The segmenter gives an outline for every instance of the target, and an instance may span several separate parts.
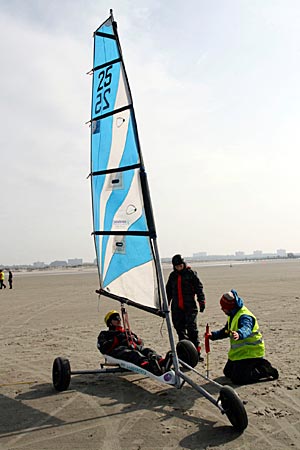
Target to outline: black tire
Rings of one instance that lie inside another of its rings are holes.
[[[54,361],[53,363],[52,374],[53,385],[56,390],[61,392],[62,391],[67,390],[69,386],[71,378],[71,370],[69,360],[65,358],[59,357],[57,357]]]
[[[221,388],[220,393],[219,399],[221,403],[222,407],[230,422],[235,429],[240,432],[244,431],[248,425],[248,417],[243,403],[236,392],[229,386],[225,386]]]
[[[178,342],[176,346],[176,350],[178,358],[193,368],[198,364],[199,360],[199,356],[196,348],[192,342],[188,340],[182,340]]]

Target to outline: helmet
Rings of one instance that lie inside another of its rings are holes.
[[[175,254],[177,255],[174,255],[172,259],[172,263],[174,267],[177,265],[184,264],[184,261],[181,255],[179,254]]]
[[[118,315],[118,316],[120,315],[118,311],[114,310],[112,310],[108,312],[105,316],[104,320],[106,325],[108,326],[108,325],[110,321],[112,316],[114,315]]]

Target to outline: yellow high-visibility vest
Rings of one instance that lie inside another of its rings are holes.
[[[247,315],[253,317],[255,323],[252,332],[250,336],[244,339],[234,340],[230,332],[230,348],[228,355],[229,360],[240,360],[252,358],[259,358],[265,356],[265,348],[263,339],[259,329],[258,323],[256,318],[244,305],[235,315],[232,320],[231,324],[229,326],[230,318],[229,316],[228,321],[228,327],[229,331],[237,331],[239,318],[243,315]]]

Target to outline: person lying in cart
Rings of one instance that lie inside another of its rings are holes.
[[[254,314],[245,307],[242,299],[234,289],[229,292],[223,294],[220,300],[221,309],[228,317],[226,325],[220,330],[209,333],[208,338],[214,341],[219,339],[230,338],[230,347],[228,355],[228,360],[223,371],[225,376],[231,379],[234,384],[244,384],[253,383],[262,380],[270,380],[277,379],[279,375],[277,369],[273,368],[270,362],[265,359],[265,347],[261,332],[260,333],[258,322]]]
[[[171,356],[171,352],[167,352],[166,359],[159,355],[153,350],[144,346],[142,339],[138,337],[135,333],[126,331],[122,326],[120,314],[114,310],[108,312],[105,316],[104,320],[108,328],[108,330],[100,332],[97,342],[97,347],[102,354],[111,356],[134,364],[152,373],[157,376],[160,376],[164,373],[169,370],[172,359]]]

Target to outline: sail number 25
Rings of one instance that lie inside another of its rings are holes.
[[[99,81],[97,89],[97,94],[96,98],[97,100],[95,104],[94,113],[98,114],[102,111],[100,110],[105,110],[109,108],[110,106],[109,102],[108,97],[111,91],[110,86],[112,79],[112,75],[110,71],[112,68],[112,64],[105,69],[106,70],[101,70],[98,75]]]

